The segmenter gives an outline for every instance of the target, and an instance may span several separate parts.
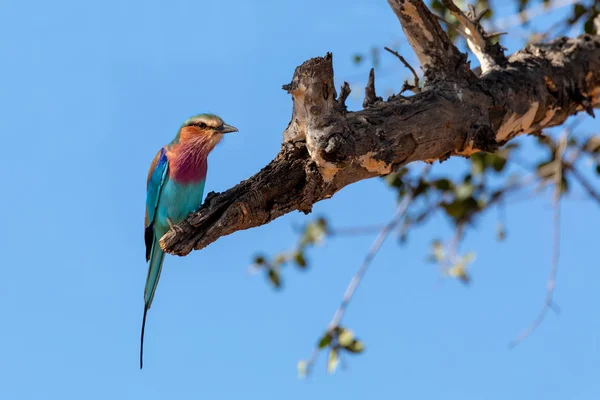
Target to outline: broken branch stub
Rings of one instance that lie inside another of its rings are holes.
[[[311,125],[316,124],[315,119],[328,112],[333,109],[336,104],[336,92],[333,79],[332,54],[328,53],[323,57],[312,58],[296,68],[291,83],[283,86],[283,89],[287,91],[292,96],[293,106],[292,117],[290,122],[284,133],[284,142],[293,143],[306,140],[308,131]]]

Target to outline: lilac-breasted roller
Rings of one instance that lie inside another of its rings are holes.
[[[146,259],[149,264],[144,294],[144,309],[141,333],[140,354],[140,370],[143,366],[143,346],[146,315],[151,306],[161,272],[164,256],[159,241],[166,232],[187,217],[189,213],[196,210],[201,206],[207,171],[207,157],[222,138],[223,134],[239,131],[234,127],[226,124],[218,116],[210,114],[199,114],[190,118],[183,123],[174,139],[168,144],[160,149],[151,163],[147,180],[145,231]]]

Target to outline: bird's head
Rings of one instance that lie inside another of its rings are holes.
[[[220,117],[212,114],[198,114],[186,120],[182,125],[180,129],[180,140],[188,141],[200,141],[212,147],[219,143],[223,135],[232,132],[238,132],[238,129],[225,123]]]

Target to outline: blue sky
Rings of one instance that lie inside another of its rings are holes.
[[[451,234],[441,217],[415,233],[404,248],[387,242],[360,288],[344,320],[366,343],[365,354],[347,359],[348,368],[327,376],[322,356],[310,380],[297,380],[296,361],[309,356],[315,341],[329,321],[348,282],[374,238],[364,237],[332,240],[310,252],[310,271],[284,270],[285,290],[275,293],[260,275],[249,275],[246,269],[257,250],[271,254],[291,247],[297,238],[291,226],[309,220],[296,212],[262,228],[235,233],[186,258],[168,257],[147,325],[144,370],[137,368],[145,275],[143,224],[146,171],[158,148],[172,139],[182,120],[198,112],[215,112],[240,129],[211,154],[207,191],[223,191],[259,170],[275,156],[291,112],[291,99],[280,87],[290,81],[295,67],[309,58],[333,51],[337,80],[359,84],[366,80],[367,66],[355,67],[350,58],[357,51],[398,42],[402,53],[415,60],[386,1],[342,0],[292,2],[106,1],[1,1],[0,5],[0,51],[3,55],[0,131],[5,139],[3,185],[2,278],[0,282],[0,398],[7,399],[305,399],[309,398],[526,399],[591,399],[600,393],[599,341],[597,236],[598,206],[575,198],[564,202],[561,262],[556,299],[562,310],[560,317],[551,314],[542,327],[516,350],[507,351],[507,343],[529,324],[542,303],[552,247],[550,198],[520,202],[508,209],[508,239],[500,245],[494,240],[496,214],[483,218],[461,247],[478,251],[470,289],[450,280],[439,286],[437,268],[424,262],[430,239]],[[377,179],[356,184],[315,206],[313,215],[326,214],[338,227],[384,222],[393,214],[395,195]],[[377,81],[379,90],[400,86],[408,72],[391,57],[382,56],[383,69],[392,70]],[[519,47],[519,30],[504,41],[512,52]],[[465,163],[455,159],[435,168],[459,169]],[[581,127],[589,133],[595,126],[590,118]],[[561,14],[557,11],[541,21],[542,26]],[[362,99],[352,97],[350,106],[356,109]]]

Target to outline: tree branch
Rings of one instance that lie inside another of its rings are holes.
[[[456,18],[463,27],[459,32],[465,36],[468,46],[480,62],[482,73],[486,73],[496,65],[504,66],[507,62],[504,52],[504,48],[498,43],[492,43],[491,39],[499,34],[488,35],[485,31],[480,23],[481,19],[489,10],[485,10],[478,14],[475,11],[474,7],[470,6],[470,12],[465,14],[456,6],[452,0],[442,0],[443,3]]]
[[[511,56],[506,68],[494,69],[479,79],[453,80],[437,80],[424,91],[408,98],[394,96],[357,112],[347,112],[343,102],[346,92],[336,100],[331,54],[309,60],[296,69],[292,82],[284,87],[293,97],[292,119],[284,132],[284,140],[279,154],[260,172],[223,193],[209,193],[202,207],[179,224],[180,232],[170,231],[161,239],[161,246],[170,254],[185,255],[194,249],[202,249],[222,236],[262,225],[292,211],[310,212],[314,203],[331,197],[342,188],[360,180],[388,174],[409,163],[417,161],[431,162],[453,155],[467,156],[479,151],[491,151],[518,135],[530,133],[561,124],[572,114],[600,106],[600,36],[583,35],[574,39],[561,38],[546,44],[531,45]],[[440,62],[447,67],[450,59],[457,61],[460,54],[444,37],[437,21],[420,2],[406,0],[402,3],[389,0],[397,14],[415,17],[404,23],[411,34],[417,50],[426,43],[444,43],[450,46],[443,53],[439,47],[424,53],[429,62]],[[428,30],[435,21],[431,32],[422,28],[419,35],[414,34],[417,19],[422,20]]]
[[[462,53],[456,48],[440,25],[437,18],[426,6],[422,0],[387,0],[399,20],[403,30],[424,71],[424,87],[429,82],[433,82],[437,80],[472,80],[476,77],[471,71],[467,59],[467,55]]]
[[[573,176],[581,185],[592,199],[594,199],[600,206],[600,193],[592,186],[581,172],[572,164],[565,164],[565,168],[571,172]]]

